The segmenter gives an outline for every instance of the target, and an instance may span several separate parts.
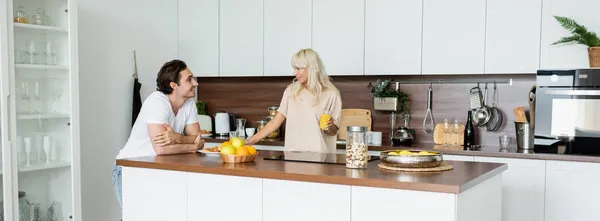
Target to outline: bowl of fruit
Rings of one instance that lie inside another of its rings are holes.
[[[220,157],[224,163],[240,163],[253,162],[258,154],[258,153],[254,147],[250,145],[245,145],[243,139],[238,137],[234,137],[227,141],[223,142],[220,146],[219,151]]]
[[[387,151],[382,151],[380,154],[380,159],[383,165],[390,167],[407,168],[428,168],[440,166],[443,160],[442,154],[436,151],[412,150],[389,150]]]

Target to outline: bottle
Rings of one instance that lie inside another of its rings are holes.
[[[472,122],[472,112],[470,109],[468,112],[467,120],[465,124],[464,135],[464,150],[467,150],[475,144],[475,130],[474,126]]]

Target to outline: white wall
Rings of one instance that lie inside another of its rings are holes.
[[[177,57],[177,0],[129,0],[125,1],[111,0],[79,0],[79,23],[80,95],[81,141],[82,212],[84,221],[96,221],[119,220],[120,208],[113,191],[111,177],[112,168],[117,152],[125,144],[130,132],[132,93],[132,74],[133,66],[132,49],[137,49],[138,69],[142,86],[142,100],[155,90],[155,80],[156,74],[163,63]]]

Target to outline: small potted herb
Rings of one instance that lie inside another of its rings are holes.
[[[197,111],[198,115],[208,115],[206,108],[206,104],[202,101],[197,101],[196,103]]]
[[[378,79],[376,85],[373,86],[370,82],[368,87],[373,95],[373,104],[375,110],[386,111],[393,111],[401,113],[408,113],[410,112],[408,103],[409,95],[401,91],[397,90],[392,90],[388,88],[389,84],[391,83],[391,79],[383,80]]]
[[[584,45],[588,47],[588,54],[590,67],[600,67],[600,39],[596,33],[589,31],[587,27],[579,24],[577,22],[570,18],[558,16],[554,16],[554,17],[562,27],[566,29],[572,33],[572,36],[563,37],[557,41],[551,44],[553,45],[565,43],[574,42]]]

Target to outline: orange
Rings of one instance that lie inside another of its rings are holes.
[[[249,153],[248,149],[247,149],[244,147],[238,147],[240,148],[236,148],[236,155],[243,156],[249,155]]]
[[[256,154],[256,149],[252,146],[245,146],[245,147],[248,151],[250,155],[252,155]]]

